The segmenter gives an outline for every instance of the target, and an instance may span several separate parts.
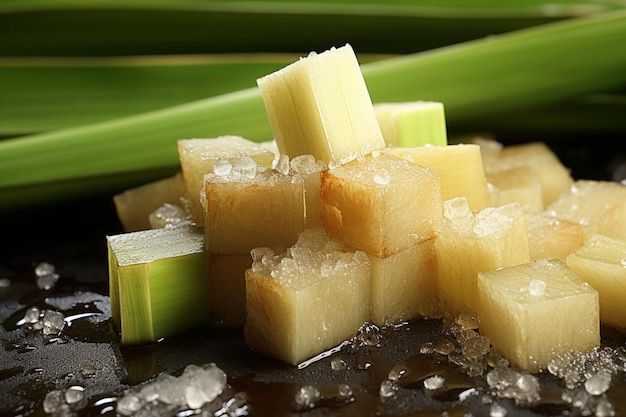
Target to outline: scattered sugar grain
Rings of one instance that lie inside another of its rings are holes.
[[[440,389],[444,386],[445,382],[444,378],[438,375],[434,375],[434,376],[429,377],[424,380],[424,386],[426,390],[432,391]]]
[[[346,362],[343,359],[339,358],[333,358],[331,361],[331,369],[334,371],[346,370],[347,366]]]
[[[36,265],[36,266],[34,270],[37,277],[41,277],[55,273],[56,269],[54,265],[50,263],[46,262],[41,262]]]
[[[600,372],[596,374],[591,376],[585,381],[584,386],[586,391],[590,394],[596,396],[604,394],[609,388],[612,380],[611,374],[607,372]]]
[[[536,279],[532,279],[528,285],[528,293],[532,296],[537,297],[541,297],[545,295],[546,289],[546,283],[542,280]]]
[[[321,399],[321,394],[318,388],[312,385],[305,385],[299,389],[294,398],[295,404],[300,408],[307,409],[311,409],[316,407]]]
[[[45,312],[41,321],[43,325],[43,331],[44,335],[58,335],[63,329],[65,325],[64,317],[63,313],[48,309]]]
[[[41,312],[39,308],[36,306],[34,306],[29,308],[26,312],[24,316],[24,322],[27,324],[32,324],[37,323],[40,319]]]
[[[77,385],[69,387],[64,394],[65,402],[70,405],[78,403],[85,399],[84,391],[84,387]]]
[[[10,288],[11,286],[11,280],[8,278],[0,278],[0,289],[6,288]]]
[[[380,385],[379,392],[380,397],[384,398],[388,398],[394,396],[397,390],[397,386],[393,381],[387,380],[383,380]]]
[[[47,275],[38,276],[36,279],[37,287],[42,290],[48,291],[54,288],[60,278],[60,275],[56,273],[45,274]]]
[[[65,404],[63,392],[60,390],[52,390],[47,393],[43,401],[43,406],[44,412],[49,414],[56,413],[60,408],[64,404]]]

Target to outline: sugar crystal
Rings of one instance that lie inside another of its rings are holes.
[[[384,398],[388,398],[394,396],[396,391],[397,391],[397,387],[393,381],[387,380],[383,380],[380,385],[379,392],[380,396]]]
[[[289,175],[290,173],[290,164],[289,157],[286,155],[280,155],[276,161],[274,168],[277,171],[283,174],[284,175]]]
[[[27,324],[32,324],[38,322],[40,318],[40,309],[36,306],[34,306],[29,308],[26,312],[24,316],[24,322]]]
[[[144,400],[137,396],[131,393],[125,395],[117,401],[117,411],[118,413],[126,416],[130,416],[134,414],[142,408],[144,404]]]
[[[75,404],[81,402],[85,398],[84,391],[84,387],[80,386],[71,386],[66,390],[64,395],[65,397],[65,402],[68,404]]]
[[[64,327],[65,323],[64,321],[65,317],[62,313],[52,310],[46,310],[42,319],[41,319],[43,326],[43,333],[46,335],[57,335],[61,332]]]
[[[224,158],[218,158],[215,162],[213,167],[213,171],[216,175],[220,176],[224,176],[229,175],[233,168],[233,166],[228,159]]]
[[[51,414],[56,412],[60,409],[61,405],[65,404],[63,393],[61,390],[54,390],[47,393],[43,401],[43,408],[45,413]]]
[[[36,280],[37,284],[37,287],[42,290],[46,290],[47,291],[53,289],[60,277],[57,273],[50,273],[52,274],[41,275],[43,276],[38,276]]]
[[[540,297],[545,295],[546,289],[546,284],[544,281],[537,279],[532,279],[528,285],[528,291],[531,296]]]
[[[296,404],[300,408],[312,408],[316,407],[321,398],[321,394],[319,390],[315,386],[311,385],[304,385],[296,394],[294,400]]]
[[[11,287],[11,280],[7,278],[0,278],[0,289],[4,288],[8,288]]]
[[[434,376],[429,377],[424,380],[424,386],[426,390],[432,391],[437,390],[443,387],[445,382],[444,378],[438,375],[434,375]]]
[[[55,267],[53,264],[46,262],[41,262],[36,265],[35,270],[35,276],[40,277],[48,275],[55,273]]]
[[[585,381],[584,386],[586,391],[590,394],[596,396],[601,395],[606,392],[609,388],[611,383],[612,378],[610,373],[606,372],[601,372],[591,376]]]
[[[331,369],[335,371],[344,370],[345,370],[347,366],[346,362],[342,359],[338,358],[333,358],[331,361]]]

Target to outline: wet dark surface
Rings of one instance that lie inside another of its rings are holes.
[[[75,411],[75,415],[96,416],[115,416],[115,401],[129,388],[161,373],[180,374],[187,365],[214,362],[228,374],[229,389],[224,395],[242,392],[246,394],[249,416],[308,415],[359,416],[438,416],[489,415],[491,403],[496,401],[507,409],[509,416],[564,415],[584,415],[583,411],[562,398],[563,382],[549,374],[540,374],[542,400],[533,405],[516,405],[514,401],[492,395],[484,374],[474,377],[439,353],[420,353],[420,345],[450,337],[440,320],[419,320],[397,328],[382,329],[384,347],[346,348],[303,369],[298,369],[250,351],[244,345],[242,330],[201,327],[180,336],[146,347],[120,348],[110,326],[105,235],[122,232],[111,199],[106,196],[5,215],[2,220],[2,252],[0,256],[0,278],[10,278],[11,286],[0,291],[0,415],[44,416],[42,402],[47,392],[76,385],[84,387],[87,402]],[[624,154],[623,146],[619,141],[598,150],[562,141],[551,145],[577,178],[610,179]],[[71,320],[58,337],[44,337],[20,324],[26,310],[31,306],[63,312]],[[48,291],[37,289],[33,267],[42,260],[55,265],[60,278],[56,286]],[[616,415],[626,415],[626,380],[623,372],[615,377],[606,398],[612,404]],[[294,396],[303,385],[315,385],[323,396],[317,407],[303,411],[294,406]],[[380,386],[397,364],[403,364],[407,372],[391,398],[380,397]],[[626,337],[610,329],[603,329],[603,345],[618,349],[623,346]],[[445,386],[431,392],[424,388],[424,379],[436,374],[445,377]],[[347,383],[353,393],[348,399],[337,396],[338,388]],[[345,369],[333,370],[331,364],[339,358],[346,363]]]

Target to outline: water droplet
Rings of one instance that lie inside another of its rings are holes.
[[[47,262],[41,262],[39,263],[38,263],[34,270],[37,277],[41,277],[55,273],[55,267],[54,265]]]

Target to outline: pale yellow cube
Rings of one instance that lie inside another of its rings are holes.
[[[469,311],[477,312],[477,273],[502,267],[522,264],[530,261],[530,255],[525,216],[517,202],[496,208],[487,208],[475,214],[470,209],[465,199],[459,197],[444,202],[445,214],[435,240],[435,254],[437,262],[437,279],[439,294],[444,310],[454,314]]]
[[[416,244],[434,237],[434,226],[442,217],[443,213],[439,175],[433,170],[413,164],[408,161],[383,153],[379,153],[361,158],[323,172],[321,187],[321,219],[324,227],[332,237],[360,250],[384,258]]]
[[[477,211],[491,206],[491,199],[483,166],[480,148],[477,144],[458,144],[446,146],[427,146],[406,148],[396,147],[388,147],[383,152],[405,159],[418,165],[430,168],[437,172],[441,179],[441,193],[444,201],[456,197],[462,197],[466,198],[472,210]]]
[[[420,317],[438,317],[439,309],[436,275],[436,263],[434,253],[434,238],[408,248],[386,258],[382,258],[372,255],[368,255],[371,266],[371,297],[372,321],[379,326],[387,324],[395,324]]]
[[[569,255],[566,260],[568,266],[582,278],[598,291],[600,303],[600,317],[602,322],[622,330],[626,330],[626,309],[624,305],[626,298],[626,239],[613,238],[601,235],[594,235],[588,243]]]
[[[305,229],[305,202],[303,181],[292,181],[292,177],[275,171],[264,170],[250,171],[248,177],[233,170],[226,175],[206,174],[204,193],[205,218],[204,225],[206,250],[210,254],[233,255],[247,255],[254,247],[267,246],[290,246],[297,241],[299,233]]]
[[[187,192],[189,209],[196,224],[203,225],[204,218],[200,194],[204,184],[204,175],[213,172],[215,162],[221,158],[231,160],[238,157],[242,154],[246,154],[258,164],[271,168],[276,155],[267,144],[257,143],[240,136],[227,135],[214,138],[181,139],[177,141],[177,146],[181,169]]]
[[[180,172],[175,175],[130,189],[116,195],[113,198],[114,203],[118,217],[123,227],[126,232],[145,230],[151,229],[151,225],[149,219],[150,214],[166,203],[179,206],[184,206],[184,197],[186,193],[185,183]]]
[[[542,187],[537,177],[532,169],[528,167],[518,167],[485,174],[490,187],[490,191],[492,206],[500,206],[515,202],[519,203],[523,211],[527,213],[539,213],[543,211]]]
[[[478,282],[480,333],[491,340],[493,347],[505,356],[512,365],[526,371],[533,372],[546,368],[549,361],[556,356],[572,351],[587,353],[600,345],[600,329],[598,292],[590,285],[585,282],[561,261],[541,259],[526,264],[479,273]]]
[[[580,224],[583,228],[584,236],[586,242],[595,234],[601,234],[612,237],[626,238],[626,186],[616,182],[588,180],[577,180],[568,191],[562,194],[559,199],[546,208],[546,213],[551,216]]]
[[[369,303],[370,299],[370,265],[367,255],[361,251],[351,251],[338,242],[330,240],[321,227],[304,231],[297,244],[285,253],[277,255],[269,249],[259,248],[253,251],[254,261],[251,269],[246,271],[246,299],[247,317],[244,331],[246,343],[251,349],[295,365],[308,359],[351,338],[370,317]]]
[[[546,215],[544,212],[540,214],[529,214],[526,216],[531,260],[544,258],[565,260],[568,255],[582,246],[585,242],[583,233],[583,229],[580,224]]]

